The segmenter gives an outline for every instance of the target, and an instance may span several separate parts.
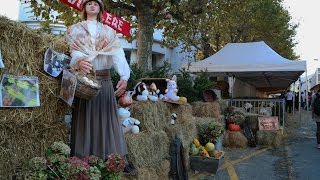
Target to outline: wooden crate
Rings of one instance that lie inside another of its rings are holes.
[[[216,174],[217,171],[219,167],[222,163],[224,156],[224,151],[221,156],[218,158],[208,157],[210,158],[204,158],[201,156],[190,156],[190,168],[195,171],[206,172],[214,174]]]

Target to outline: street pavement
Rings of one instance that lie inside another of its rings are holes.
[[[199,174],[196,176],[190,176],[190,179],[211,180],[320,180],[320,149],[316,149],[316,139],[315,135],[316,127],[316,123],[311,118],[311,113],[306,111],[301,111],[301,121],[299,112],[294,115],[288,115],[285,130],[287,136],[281,145],[277,147],[266,147],[258,146],[254,148],[249,147],[240,149],[238,148],[225,148],[225,157],[222,164],[220,166],[218,172],[214,175],[205,175]]]

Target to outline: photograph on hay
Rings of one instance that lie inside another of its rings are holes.
[[[23,76],[19,76],[4,74],[0,85],[1,92],[0,95],[0,107],[36,107],[40,106],[39,88],[38,77]]]
[[[44,57],[44,71],[48,73],[50,76],[55,77],[59,76],[63,69],[67,67],[70,62],[71,58],[65,54],[56,52],[53,48],[49,47],[46,51]]]
[[[63,76],[61,84],[60,97],[63,101],[65,101],[69,106],[73,106],[72,105],[74,99],[76,86],[77,86],[77,80],[75,75],[66,70],[63,71]]]

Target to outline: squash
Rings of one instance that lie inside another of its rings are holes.
[[[193,141],[193,145],[194,143],[197,148],[201,146],[201,145],[198,139],[194,138]]]
[[[229,124],[228,127],[229,132],[230,131],[237,132],[241,130],[240,125],[236,124]]]
[[[205,145],[205,147],[206,151],[211,152],[215,149],[215,145],[213,143],[209,142]]]

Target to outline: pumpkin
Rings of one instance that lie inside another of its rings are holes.
[[[228,130],[231,131],[236,131],[236,132],[241,130],[240,125],[236,124],[229,124],[228,126]]]

